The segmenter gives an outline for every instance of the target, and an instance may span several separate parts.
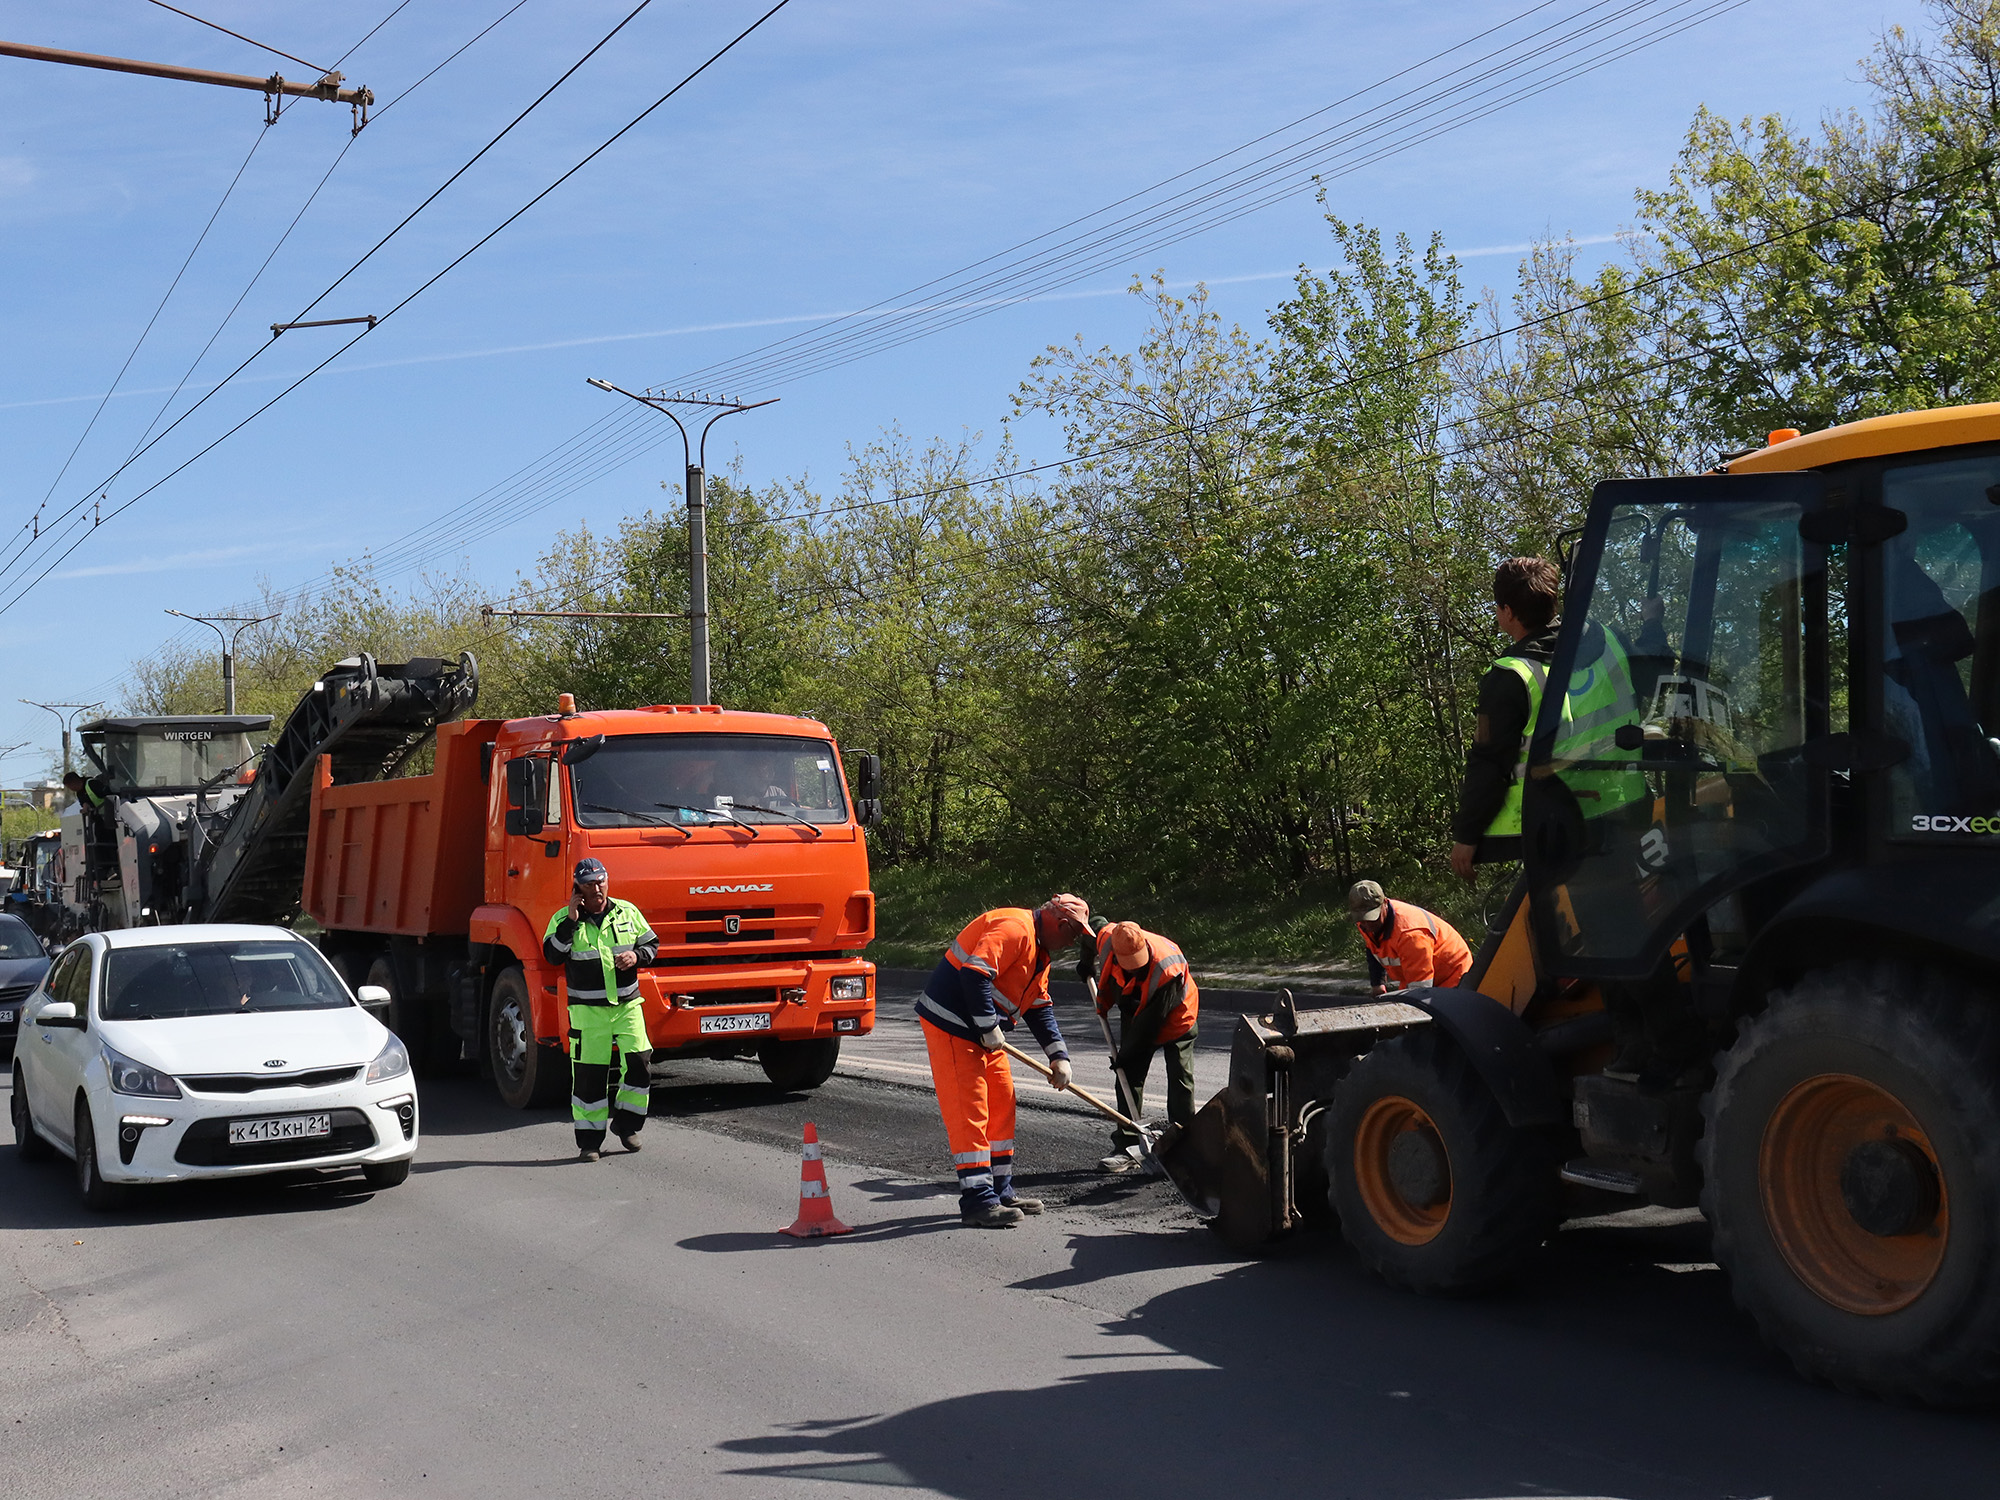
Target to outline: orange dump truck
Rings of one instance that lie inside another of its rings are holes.
[[[874,1021],[874,968],[861,954],[875,926],[863,827],[879,815],[879,762],[857,755],[855,798],[827,727],[803,718],[666,704],[640,709],[449,723],[438,728],[435,767],[429,775],[336,785],[323,758],[312,793],[302,906],[323,928],[322,948],[353,984],[381,984],[392,996],[388,1020],[421,1065],[477,1056],[490,1070],[502,1099],[517,1108],[557,1103],[568,1091],[566,1000],[560,966],[544,962],[541,941],[551,915],[568,901],[574,863],[595,856],[609,869],[611,893],[640,907],[660,939],[657,961],[639,976],[652,1044],[675,1055],[753,1056],[781,1088],[814,1088],[833,1071],[842,1036],[869,1033]]]

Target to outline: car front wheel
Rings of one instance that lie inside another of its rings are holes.
[[[96,1211],[108,1211],[121,1205],[125,1197],[123,1186],[107,1182],[101,1175],[94,1124],[88,1104],[80,1099],[77,1104],[75,1123],[75,1166],[79,1192],[86,1206]]]

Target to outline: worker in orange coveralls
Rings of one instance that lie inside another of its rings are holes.
[[[1352,885],[1347,902],[1367,950],[1373,992],[1378,995],[1419,986],[1446,988],[1458,985],[1470,968],[1473,956],[1460,934],[1443,919],[1414,904],[1387,899],[1379,883],[1365,879]]]
[[[1074,895],[1058,894],[1037,909],[1001,908],[983,913],[964,928],[941,959],[917,1005],[960,1192],[961,1222],[972,1227],[1007,1228],[1043,1208],[1039,1200],[1018,1196],[1013,1186],[1016,1093],[1006,1055],[1000,1050],[1005,1034],[1023,1021],[1048,1056],[1056,1089],[1066,1088],[1072,1069],[1050,999],[1047,970],[1056,953],[1076,942],[1090,920],[1088,904]]]

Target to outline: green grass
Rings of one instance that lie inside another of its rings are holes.
[[[1278,966],[1360,962],[1359,938],[1345,913],[1345,883],[1331,880],[1285,886],[1231,877],[1164,888],[1139,881],[1079,881],[1018,876],[992,867],[914,865],[874,869],[878,935],[868,954],[878,965],[928,968],[967,921],[983,910],[1004,906],[1035,906],[1059,889],[1071,889],[1091,903],[1093,911],[1119,920],[1132,920],[1178,941],[1196,968]],[[1390,895],[1442,913],[1476,947],[1484,930],[1480,912],[1484,880],[1470,889],[1448,876],[1383,881]]]

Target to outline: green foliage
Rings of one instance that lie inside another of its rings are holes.
[[[1930,0],[1935,36],[1886,35],[1866,67],[1877,105],[1802,133],[1776,117],[1731,124],[1702,111],[1667,182],[1643,192],[1626,262],[1579,277],[1573,244],[1538,245],[1506,294],[1469,292],[1439,238],[1420,244],[1330,216],[1325,269],[1303,268],[1261,337],[1222,324],[1205,298],[1135,281],[1152,325],[1132,349],[1053,347],[1031,365],[1014,410],[1057,422],[1077,460],[1035,486],[991,478],[1016,465],[1008,440],[913,443],[893,427],[856,452],[831,492],[797,481],[754,493],[733,476],[710,480],[712,681],[724,705],[814,716],[886,766],[886,821],[874,831],[884,952],[934,952],[972,909],[1071,888],[1219,954],[1272,959],[1345,951],[1340,887],[1369,874],[1478,932],[1481,896],[1447,879],[1443,861],[1478,679],[1497,652],[1489,585],[1499,559],[1559,552],[1600,478],[1695,472],[1779,426],[1810,428],[1889,411],[2000,397],[2000,184],[2000,0]],[[590,708],[683,700],[688,679],[688,574],[683,511],[672,505],[558,535],[513,595],[540,608],[660,614],[661,619],[488,620],[472,580],[442,577],[391,593],[362,559],[322,596],[266,600],[285,616],[246,639],[240,698],[247,709],[284,713],[325,663],[344,655],[479,654],[484,714],[545,713],[563,690]],[[135,667],[130,708],[212,712],[220,698],[211,643],[200,640]]]

